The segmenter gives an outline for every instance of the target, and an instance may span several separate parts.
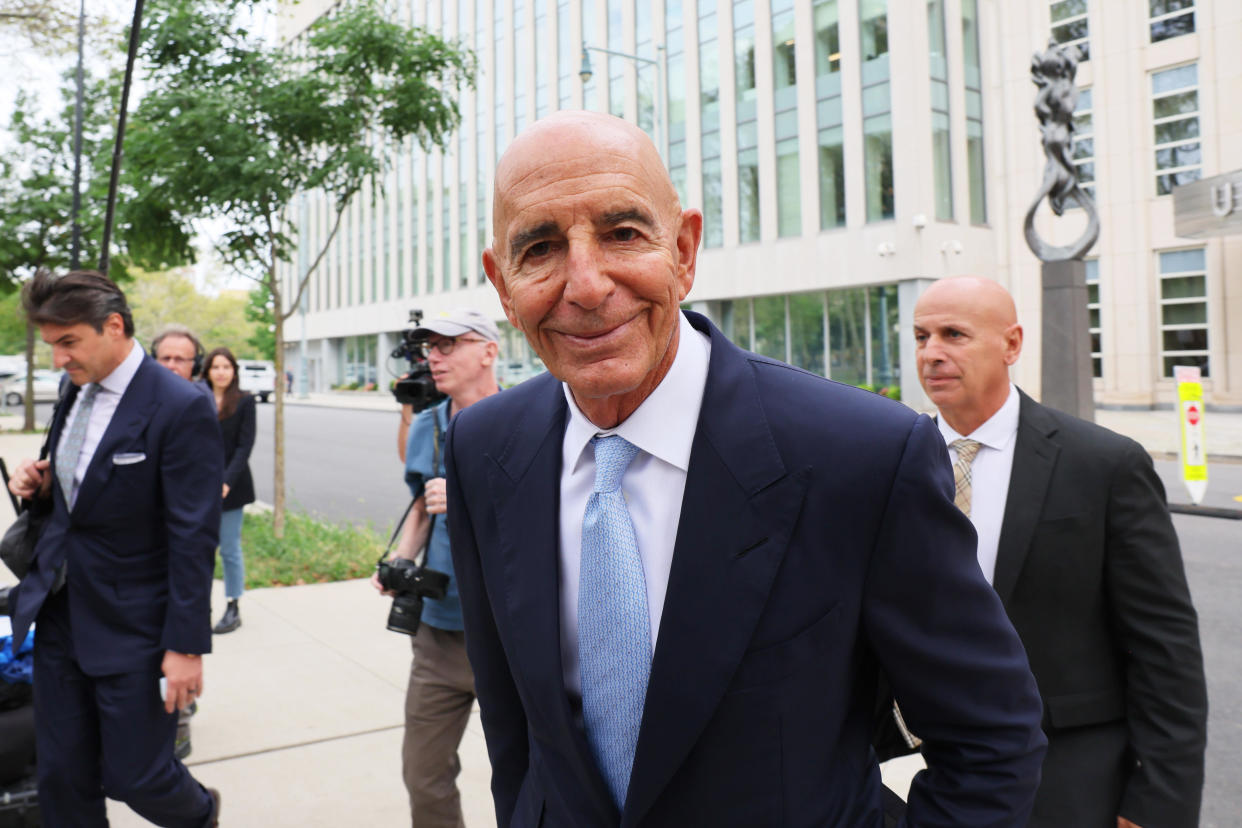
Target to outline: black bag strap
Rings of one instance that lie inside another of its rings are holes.
[[[40,451],[38,460],[46,460],[50,453],[50,439],[52,427],[55,423],[62,406],[66,399],[66,391],[71,384],[66,376],[62,381],[60,391],[44,430],[44,439]],[[7,467],[2,459],[0,459],[0,475],[3,479],[4,486],[16,514],[20,515],[24,507],[22,500],[8,491],[10,477]]]

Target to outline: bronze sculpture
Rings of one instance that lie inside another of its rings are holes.
[[[1099,237],[1099,220],[1093,199],[1079,187],[1076,171],[1072,163],[1073,119],[1078,93],[1075,83],[1077,61],[1069,52],[1050,41],[1048,49],[1033,56],[1031,64],[1032,80],[1038,88],[1034,110],[1039,121],[1046,161],[1042,185],[1025,216],[1024,231],[1028,246],[1040,260],[1047,262],[1081,259]],[[1061,216],[1068,201],[1073,201],[1087,212],[1087,227],[1077,241],[1065,247],[1050,246],[1040,238],[1034,226],[1035,213],[1040,203],[1046,196],[1055,215]]]

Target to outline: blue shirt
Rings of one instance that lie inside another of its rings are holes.
[[[444,439],[448,424],[448,411],[450,400],[446,400],[419,413],[411,423],[407,441],[405,479],[413,497],[422,496],[426,480],[444,476]],[[426,564],[428,568],[449,574],[450,578],[444,600],[425,599],[421,618],[423,622],[442,630],[460,631],[464,629],[457,584],[453,572],[446,515],[428,516],[435,519],[427,552]],[[439,422],[439,442],[437,446],[435,426]]]

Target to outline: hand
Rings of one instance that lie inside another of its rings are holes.
[[[178,653],[170,650],[165,653],[161,667],[166,681],[165,710],[169,713],[186,708],[198,697],[202,695],[203,687],[202,662],[200,656]]]
[[[223,486],[222,498],[227,498],[230,488],[226,482]]]
[[[1141,828],[1136,824],[1123,817],[1119,816],[1117,818],[1117,828]]]
[[[372,586],[382,595],[391,597],[395,595],[394,592],[384,589],[379,579],[378,572],[372,574],[370,581]]]
[[[435,515],[447,513],[447,495],[445,478],[431,478],[426,482],[424,490],[424,501],[427,514]]]
[[[27,459],[20,462],[9,482],[9,490],[15,495],[24,499],[31,499],[36,496],[45,497],[50,494],[51,475],[47,473],[50,465],[50,460],[33,460]]]

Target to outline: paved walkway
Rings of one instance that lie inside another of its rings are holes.
[[[366,580],[250,591],[242,601],[243,627],[214,641],[215,652],[205,660],[205,693],[193,725],[193,752],[188,762],[198,779],[224,792],[224,825],[313,828],[364,825],[397,826],[409,823],[400,770],[403,700],[410,659],[408,639],[384,628],[390,601],[377,597]],[[486,750],[476,709],[462,742],[460,784],[468,827],[494,827]],[[1134,437],[1155,454],[1175,452],[1177,438],[1173,413],[1159,412],[1099,412],[1099,422]],[[1210,453],[1242,459],[1242,415],[1207,414]],[[319,394],[289,403],[396,411],[396,404],[388,394]],[[0,455],[12,469],[18,459],[36,455],[42,436],[0,432]],[[886,765],[885,781],[903,792],[921,760],[915,757]],[[110,803],[111,825],[123,828],[147,824],[122,805]],[[0,503],[0,530],[13,519],[9,506]],[[214,583],[216,613],[224,602],[221,582]],[[12,582],[12,576],[0,566],[0,585]]]

